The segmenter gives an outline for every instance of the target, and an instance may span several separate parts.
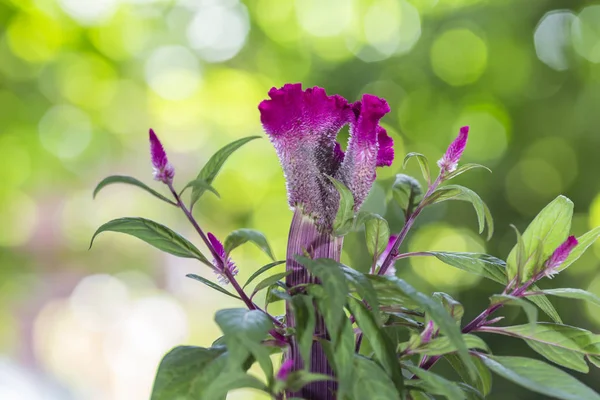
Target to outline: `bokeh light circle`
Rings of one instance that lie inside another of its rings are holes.
[[[600,63],[600,5],[593,5],[583,9],[571,25],[573,45],[577,53],[589,61],[595,63]]]
[[[354,0],[331,0],[327,1],[317,0],[296,0],[296,13],[299,24],[303,30],[312,35],[318,37],[329,37],[341,34],[352,22],[355,4]]]
[[[570,37],[571,33],[571,26],[576,17],[571,11],[564,10],[554,11],[548,13],[543,16],[535,30],[534,35],[534,43],[537,56],[541,61],[550,67],[558,71],[562,71],[568,69],[569,65],[568,53],[571,43]]]
[[[145,74],[146,80],[153,91],[162,97],[169,100],[182,100],[188,98],[197,90],[200,80],[200,72],[199,63],[197,59],[189,50],[182,46],[166,46],[157,48],[153,51],[147,60],[145,66]]]
[[[83,25],[94,25],[106,21],[113,15],[117,8],[120,0],[57,0],[62,9],[71,17]]]
[[[38,127],[40,141],[44,148],[56,156],[62,159],[71,159],[77,157],[86,149],[90,142],[92,135],[92,124],[87,114],[81,110],[73,106],[67,105],[57,105],[48,110],[40,120]]]
[[[461,28],[448,30],[444,32],[436,38],[432,46],[430,53],[431,64],[434,72],[440,79],[453,86],[463,86],[474,82],[478,80],[486,69],[487,63],[487,46],[483,39],[470,30]]]

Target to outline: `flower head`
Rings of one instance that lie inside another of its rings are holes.
[[[456,170],[459,161],[466,146],[468,137],[469,128],[468,126],[464,126],[460,128],[460,132],[458,136],[449,146],[445,154],[437,163],[440,169],[442,174]]]
[[[312,217],[318,225],[327,229],[331,227],[339,201],[337,193],[326,175],[331,176],[343,182],[353,193],[356,209],[358,209],[366,197],[373,183],[377,166],[390,166],[393,160],[393,141],[379,124],[379,120],[390,110],[386,101],[372,95],[364,95],[361,101],[350,103],[339,95],[328,96],[324,89],[318,87],[302,89],[301,84],[287,84],[280,88],[272,88],[269,92],[269,99],[260,103],[261,122],[277,152],[286,178],[289,204],[294,208],[299,207],[304,214]],[[350,138],[345,154],[335,137],[345,124],[350,124]]]
[[[294,364],[293,359],[286,359],[282,364],[275,378],[281,381],[286,381],[289,375],[292,370]]]
[[[165,151],[160,141],[153,130],[150,128],[149,134],[150,146],[151,160],[154,171],[153,173],[154,179],[162,182],[168,184],[172,182],[175,172],[173,166],[169,162]]]
[[[238,271],[237,267],[232,260],[228,257],[226,253],[223,245],[212,233],[208,232],[207,234],[209,242],[222,261],[222,263],[215,259],[212,260],[213,264],[216,268],[215,273],[217,273],[218,279],[221,284],[225,285],[229,283],[229,280],[226,275],[222,272],[222,268],[226,268],[231,274],[233,276],[237,275]]]
[[[558,272],[558,267],[566,260],[573,249],[575,247],[579,244],[577,240],[574,236],[569,236],[553,253],[544,264],[544,275],[551,278]]]

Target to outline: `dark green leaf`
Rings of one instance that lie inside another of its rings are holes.
[[[230,233],[225,240],[224,245],[225,250],[228,255],[233,249],[234,249],[247,242],[251,242],[256,245],[272,259],[274,260],[275,258],[265,236],[260,232],[256,230],[250,229],[239,229]]]
[[[402,393],[404,387],[402,374],[400,366],[397,360],[394,347],[382,330],[377,324],[372,315],[364,305],[364,304],[350,296],[349,303],[350,309],[356,320],[357,324],[370,344],[374,352],[377,359],[383,367],[394,383],[397,390]]]
[[[578,299],[587,301],[600,307],[600,297],[599,297],[592,293],[581,289],[571,288],[558,288],[556,289],[549,289],[534,291],[527,293],[526,294],[530,300],[541,295],[548,295],[567,298]]]
[[[427,159],[424,155],[419,153],[411,152],[406,155],[403,161],[402,169],[405,169],[408,162],[411,158],[416,158],[418,162],[423,176],[429,184],[431,180],[430,172]]]
[[[272,263],[266,265],[262,267],[251,275],[246,282],[243,287],[244,288],[247,286],[254,280],[259,276],[265,272],[281,264],[285,263],[285,259],[280,261],[276,261]]]
[[[422,387],[426,389],[428,393],[443,396],[451,400],[461,400],[466,399],[466,396],[457,384],[427,370],[408,364],[404,364],[403,367],[417,376],[423,383]]]
[[[492,386],[492,377],[491,373],[480,358],[475,356],[471,356],[471,359],[477,370],[477,374],[475,378],[473,378],[466,373],[466,369],[460,358],[455,354],[446,354],[444,357],[452,366],[465,382],[474,387],[486,397],[490,393]]]
[[[296,325],[296,336],[300,354],[306,368],[309,364],[314,332],[316,324],[316,316],[312,297],[305,295],[297,295],[292,297],[291,304],[294,311],[294,318]]]
[[[284,278],[293,272],[294,271],[288,271],[275,274],[264,279],[256,285],[251,296],[253,298],[255,294],[261,290],[266,288],[270,286]]]
[[[422,199],[423,192],[420,183],[414,178],[404,174],[397,174],[395,181],[392,186],[392,190],[393,196],[398,205],[404,210],[412,210],[417,203]]]
[[[431,340],[429,343],[422,344],[417,348],[413,350],[416,353],[428,356],[433,356],[442,355],[454,352],[456,352],[457,348],[446,336],[441,336]],[[483,340],[477,336],[469,334],[464,334],[463,339],[469,349],[480,349],[489,352],[489,348]]]
[[[486,170],[491,173],[492,172],[488,167],[478,164],[473,163],[469,163],[457,168],[456,170],[446,175],[445,178],[446,181],[452,179],[461,174],[469,170],[477,168],[482,168]]]
[[[260,136],[249,137],[243,138],[228,144],[216,152],[208,161],[197,176],[197,179],[204,180],[207,184],[211,185],[223,165],[230,155],[243,145],[251,141],[260,137]],[[190,208],[193,208],[194,204],[198,201],[205,191],[205,188],[201,187],[194,187],[191,196]]]
[[[178,204],[174,203],[174,202],[135,178],[127,176],[116,175],[110,176],[102,180],[95,188],[93,194],[94,199],[99,192],[99,191],[105,187],[111,184],[118,183],[122,183],[131,185],[136,186],[146,191],[156,197],[172,205],[176,206]]]
[[[354,198],[352,192],[341,182],[332,177],[327,176],[338,192],[339,194],[339,204],[333,224],[333,230],[335,235],[342,236],[350,231],[353,227],[354,211]]]
[[[195,258],[199,260],[212,268],[213,266],[192,243],[175,232],[163,225],[147,219],[141,218],[121,218],[113,220],[102,225],[94,234],[91,240],[90,247],[91,248],[95,238],[99,234],[106,231],[120,232],[134,236],[159,249],[173,255],[186,258]]]
[[[482,233],[487,222],[488,232],[487,240],[489,240],[493,234],[494,228],[493,219],[487,206],[475,192],[465,187],[458,185],[447,185],[439,188],[426,200],[428,205],[439,203],[448,200],[457,200],[469,202],[473,205],[477,215],[479,227],[479,233]]]
[[[187,189],[191,187],[191,188],[200,190],[205,191],[209,191],[216,195],[219,199],[220,198],[220,194],[218,193],[214,187],[204,180],[199,178],[196,179],[191,181],[183,188],[179,194],[181,196]]]
[[[538,214],[525,231],[522,236],[525,247],[526,260],[523,270],[522,282],[530,279],[541,265],[536,265],[537,261],[538,246],[542,247],[540,257],[544,260],[548,258],[560,244],[562,244],[567,237],[570,229],[573,212],[573,203],[567,198],[563,196],[559,196],[549,204]],[[516,276],[518,271],[517,254],[517,246],[514,246],[507,259],[507,268],[509,280]]]
[[[516,234],[517,241],[516,248],[517,278],[517,282],[521,281],[522,272],[524,269],[526,262],[526,257],[525,245],[521,234],[515,225],[511,225]],[[538,249],[541,247],[537,247]]]
[[[491,305],[500,303],[508,305],[516,305],[522,307],[526,314],[532,328],[537,321],[537,309],[532,304],[525,300],[521,298],[508,295],[497,294],[491,297]]]
[[[583,384],[567,373],[557,368],[538,360],[521,357],[481,356],[484,362],[491,370],[504,378],[520,385],[529,390],[554,398],[569,400],[600,400],[600,396],[591,389]]]
[[[286,387],[293,391],[298,391],[306,385],[313,382],[334,380],[334,378],[327,375],[321,374],[312,373],[305,371],[301,370],[290,373],[286,381]]]
[[[348,282],[369,306],[373,315],[378,324],[380,324],[379,303],[376,291],[368,278],[363,274],[347,266],[343,266],[342,269]]]
[[[228,372],[218,376],[218,379],[214,379],[205,390],[204,396],[202,398],[190,397],[185,397],[182,399],[197,400],[209,400],[224,399],[229,391],[242,388],[251,388],[260,390],[264,392],[268,392],[268,388],[257,378],[248,374],[240,372],[234,372],[226,371]]]
[[[351,325],[348,319],[344,318],[338,335],[332,338],[332,342],[321,339],[320,343],[333,369],[338,380],[338,390],[337,395],[339,399],[345,399],[348,393],[352,392],[352,386],[355,381],[354,374],[353,360],[355,356],[354,348],[355,344],[355,336]],[[311,288],[320,288],[318,285]],[[310,294],[316,294],[316,291]]]
[[[574,247],[565,261],[559,266],[558,271],[562,271],[568,267],[578,259],[587,249],[590,246],[600,237],[600,227],[597,227],[577,238],[578,243],[576,247]]]
[[[241,300],[242,299],[238,296],[228,291],[219,285],[207,279],[197,275],[193,274],[188,274],[185,276],[198,281],[199,281],[213,289],[231,297]]]
[[[369,252],[374,258],[376,260],[383,252],[386,248],[390,237],[390,230],[387,221],[379,215],[371,214],[371,217],[365,221],[365,232],[367,248]]]
[[[464,308],[461,303],[460,303],[446,293],[440,292],[435,292],[432,296],[433,298],[438,300],[459,325],[461,321],[464,314]]]
[[[385,400],[398,399],[400,394],[390,379],[380,367],[374,362],[364,357],[357,355],[354,359],[355,374],[353,384],[353,399]]]
[[[600,356],[588,355],[586,357],[590,363],[592,363],[595,367],[600,368]]]

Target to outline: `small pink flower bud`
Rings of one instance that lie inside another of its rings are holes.
[[[421,343],[425,344],[431,341],[434,331],[434,324],[432,320],[429,320],[424,330],[422,331],[421,336]]]
[[[212,233],[208,232],[207,234],[209,241],[216,252],[222,260],[222,264],[218,260],[214,259],[212,260],[213,264],[217,270],[214,272],[217,274],[218,278],[220,284],[225,285],[229,283],[229,280],[225,274],[221,272],[221,264],[224,268],[228,269],[232,276],[237,275],[238,271],[237,267],[231,259],[227,255],[224,249],[223,245]]]
[[[558,273],[557,269],[567,258],[575,246],[579,245],[577,239],[573,236],[569,236],[553,253],[548,259],[545,264],[544,275],[551,278],[557,273]]]
[[[286,359],[282,364],[276,376],[276,379],[282,381],[286,381],[288,377],[292,370],[294,364],[292,359]]]
[[[172,182],[175,172],[173,166],[169,162],[165,151],[160,141],[153,130],[151,128],[149,132],[150,147],[151,159],[154,171],[153,174],[155,180],[168,184]]]
[[[456,170],[459,161],[465,149],[467,142],[469,129],[468,125],[460,128],[460,132],[458,136],[449,146],[445,154],[437,163],[440,169],[442,174]]]

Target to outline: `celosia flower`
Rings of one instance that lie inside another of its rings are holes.
[[[286,84],[281,89],[273,88],[269,91],[269,99],[260,103],[261,121],[277,152],[286,178],[289,204],[294,208],[300,208],[304,214],[312,217],[319,227],[330,229],[340,199],[326,175],[332,176],[345,184],[353,193],[356,210],[363,202],[374,182],[376,166],[390,166],[394,158],[393,141],[379,124],[379,120],[391,110],[386,101],[375,96],[366,94],[360,101],[350,104],[341,95],[327,96],[324,89],[317,87],[302,90],[301,84]],[[350,138],[345,154],[336,140],[337,134],[345,124],[350,124]]]
[[[292,370],[293,366],[294,363],[292,359],[286,359],[282,364],[275,378],[281,381],[286,381],[289,375]]]
[[[150,129],[149,134],[150,146],[151,160],[154,172],[153,173],[155,180],[168,184],[172,182],[175,172],[173,166],[169,162],[165,151],[160,141],[152,129]]]
[[[566,260],[573,249],[575,247],[579,244],[577,240],[574,236],[569,236],[553,253],[548,259],[545,263],[544,275],[551,278],[558,272],[557,270],[560,265]]]
[[[398,235],[391,235],[387,244],[386,248],[379,257],[378,262],[379,267],[382,267],[381,266],[391,251],[396,240],[397,236]],[[392,261],[391,265],[389,266],[384,275],[391,276],[395,276],[396,274],[395,261]]]
[[[457,167],[459,161],[466,146],[468,137],[469,127],[465,126],[460,128],[460,132],[458,136],[449,146],[446,152],[442,158],[437,162],[437,164],[441,170],[442,175],[448,172],[453,172]]]
[[[431,341],[432,338],[434,333],[434,324],[433,320],[429,320],[424,330],[422,331],[421,336],[421,343],[425,344]]]
[[[216,268],[215,273],[217,274],[219,282],[223,285],[229,284],[229,280],[223,272],[222,268],[226,268],[231,274],[233,276],[237,275],[238,271],[236,266],[232,260],[228,257],[226,253],[223,245],[212,233],[208,232],[207,236],[208,236],[209,241],[216,252],[219,256],[222,261],[222,263],[215,259],[212,260],[213,264]]]

